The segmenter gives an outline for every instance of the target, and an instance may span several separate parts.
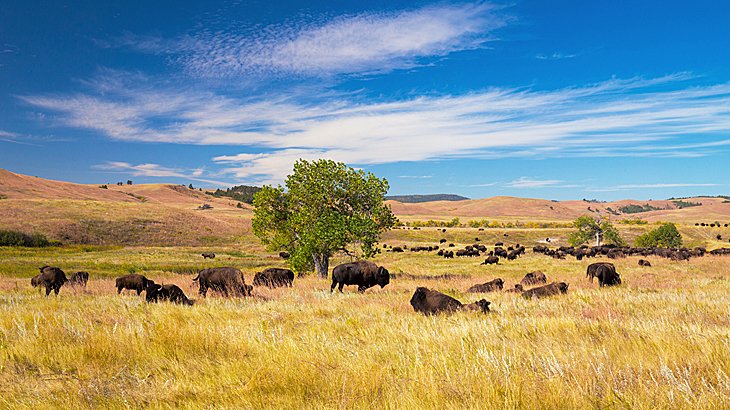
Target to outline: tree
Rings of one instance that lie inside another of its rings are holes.
[[[636,238],[635,243],[636,247],[655,247],[678,248],[682,246],[682,239],[681,235],[673,223],[665,223],[656,229],[646,233]]]
[[[351,245],[356,253],[358,248],[364,258],[372,257],[376,251],[374,245],[381,232],[394,226],[396,219],[387,205],[382,202],[389,187],[386,180],[331,160],[308,161],[300,159],[294,165],[293,173],[286,178],[284,187],[264,186],[254,197],[254,216],[252,222],[253,233],[272,251],[284,250],[291,254],[288,262],[295,271],[301,272],[315,270],[320,277],[327,277],[330,257],[339,250],[345,250]]]
[[[578,230],[570,234],[569,241],[572,246],[577,246],[596,239],[596,245],[600,245],[602,240],[617,245],[625,245],[624,241],[621,237],[617,229],[607,220],[600,223],[588,215],[583,215],[574,221],[573,226]]]
[[[191,182],[188,187],[190,189],[194,189],[193,185],[192,184]]]

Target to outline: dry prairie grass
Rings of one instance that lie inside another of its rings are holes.
[[[293,289],[255,289],[252,299],[210,297],[191,307],[166,304],[148,304],[134,294],[116,295],[112,277],[128,272],[130,267],[160,282],[176,283],[188,294],[197,298],[190,276],[171,273],[164,266],[203,266],[199,248],[95,248],[72,247],[47,250],[0,250],[5,267],[0,273],[0,407],[5,408],[401,408],[727,408],[730,404],[730,258],[707,257],[679,263],[653,257],[653,268],[640,268],[635,257],[615,261],[625,285],[605,290],[585,280],[585,266],[592,261],[557,260],[534,254],[497,266],[479,266],[477,259],[444,260],[431,254],[381,254],[376,260],[401,276],[382,289],[374,288],[359,296],[351,286],[344,294],[329,293],[329,282],[311,277],[297,278]],[[501,277],[509,288],[529,271],[540,269],[552,280],[570,282],[567,296],[531,301],[509,293],[467,294],[463,291],[472,284]],[[460,313],[448,316],[426,317],[414,313],[408,302],[414,288],[423,285],[440,290],[468,302],[484,297],[492,302],[492,314]],[[60,297],[44,297],[30,287],[28,277],[51,258],[68,272],[86,266],[93,276],[86,291],[63,288]],[[248,283],[261,266],[282,266],[282,260],[262,254],[256,245],[219,250],[217,259],[204,264],[238,266],[245,272]],[[449,280],[419,277],[452,274]]]

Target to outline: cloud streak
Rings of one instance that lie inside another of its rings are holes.
[[[349,95],[330,95],[318,97],[294,93],[277,95],[259,99],[234,97],[205,91],[140,86],[139,77],[130,82],[118,79],[89,83],[90,92],[70,95],[21,96],[24,102],[43,111],[52,112],[57,126],[90,129],[115,140],[145,142],[238,146],[237,152],[212,159],[230,175],[251,182],[280,181],[296,159],[328,158],[352,164],[376,164],[437,159],[527,157],[540,158],[622,156],[651,157],[703,156],[727,149],[730,130],[730,84],[689,86],[684,83],[692,78],[684,73],[658,78],[612,79],[598,84],[547,91],[496,88],[460,95],[423,96],[399,100],[363,101]]]
[[[203,169],[185,170],[165,167],[161,165],[148,163],[134,165],[126,162],[110,161],[105,163],[94,165],[93,168],[101,171],[120,172],[130,173],[134,176],[169,178],[182,178],[211,184],[219,186],[231,185],[225,182],[201,178],[204,172]]]
[[[439,57],[457,51],[479,48],[494,38],[489,34],[506,24],[506,19],[493,14],[495,7],[487,3],[459,4],[430,6],[417,9],[387,13],[363,13],[338,17],[316,22],[301,22],[225,31],[202,31],[176,39],[164,39],[155,37],[128,35],[118,40],[117,45],[131,47],[139,51],[172,56],[171,60],[180,64],[188,74],[200,77],[225,78],[246,76],[252,74],[318,76],[328,76],[342,74],[382,73],[421,65],[424,58]]]

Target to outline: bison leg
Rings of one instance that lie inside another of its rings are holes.
[[[50,285],[46,285],[46,297],[49,296],[50,293],[52,289],[52,286]]]
[[[137,296],[138,296],[140,295],[142,290],[139,288],[137,288],[136,291]]]
[[[339,283],[338,287],[338,291],[341,293],[343,293],[344,282],[340,282],[342,283]]]
[[[337,281],[333,280],[331,286],[331,291],[332,293],[337,285]]]
[[[60,287],[62,286],[54,286],[54,291],[55,295],[58,295],[60,290]]]
[[[118,295],[120,295],[122,290],[122,287],[117,287],[118,291]]]
[[[199,292],[200,295],[205,298],[207,295],[207,287],[205,286],[201,283],[200,287]]]

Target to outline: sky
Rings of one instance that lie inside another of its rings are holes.
[[[83,183],[191,183],[198,188],[282,183],[296,159],[333,159],[388,179],[391,195],[449,193],[479,198],[501,195],[553,199],[643,199],[730,194],[730,4],[716,1],[565,1],[519,0],[507,2],[361,1],[132,1],[126,2],[5,0],[0,8],[0,168],[39,177]]]

